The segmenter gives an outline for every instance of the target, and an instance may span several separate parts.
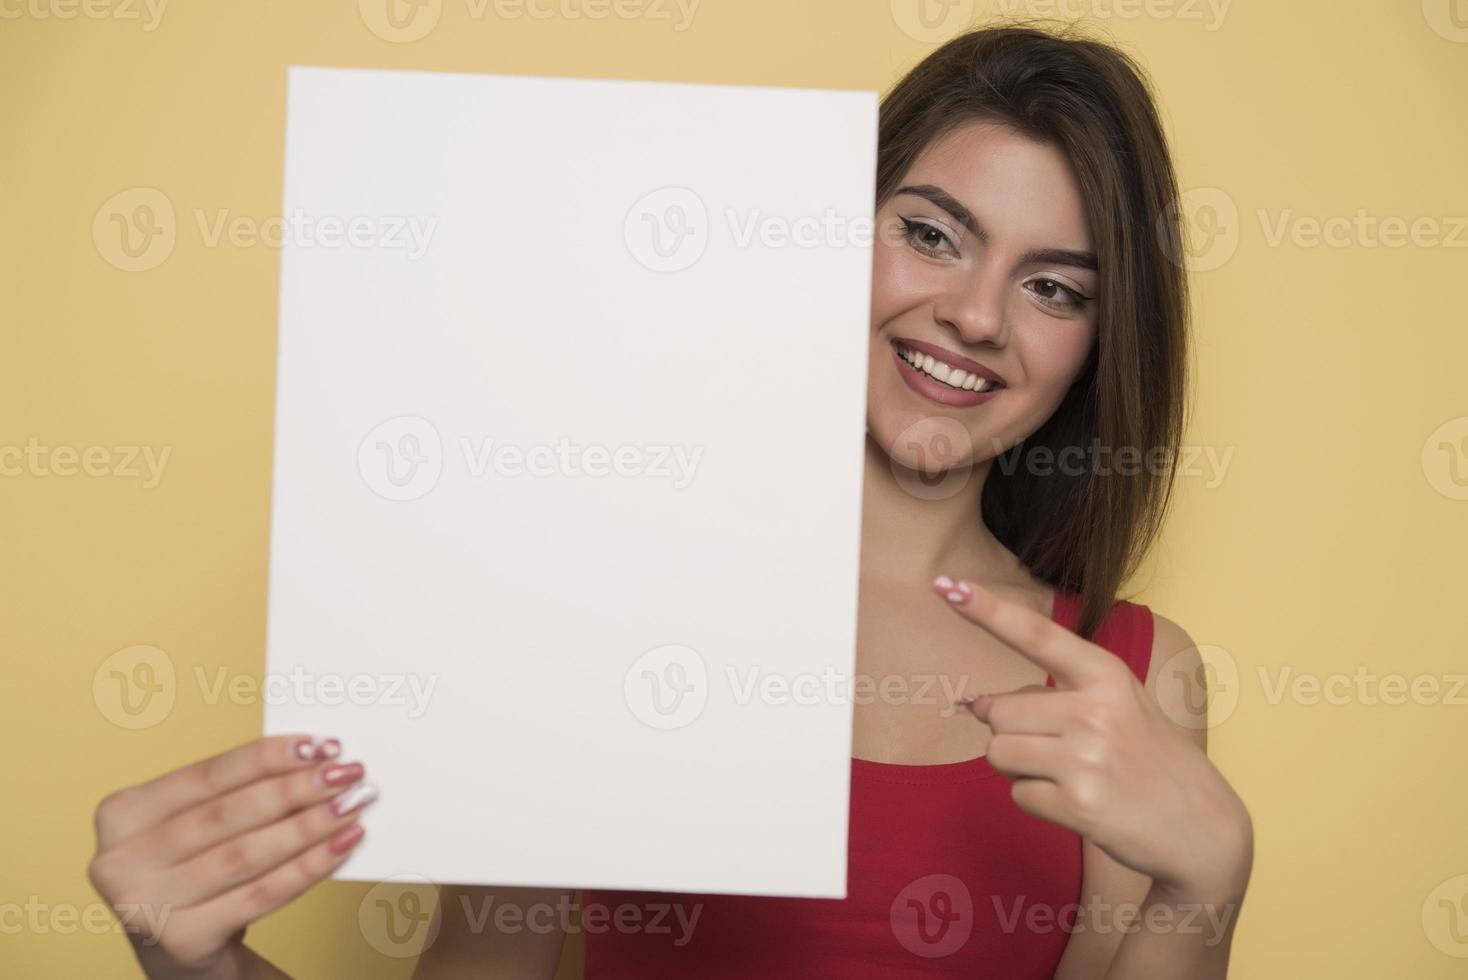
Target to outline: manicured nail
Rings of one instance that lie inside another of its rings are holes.
[[[974,586],[964,580],[954,580],[946,576],[941,576],[933,582],[933,590],[955,605],[963,605],[974,597],[976,590]]]
[[[310,737],[297,742],[294,749],[296,757],[303,760],[318,760],[336,758],[340,753],[341,745],[339,740],[335,738],[324,738]]]
[[[354,762],[353,763],[329,765],[321,770],[318,777],[323,785],[332,786],[348,784],[360,779],[364,772],[363,764]]]
[[[375,800],[378,796],[378,789],[374,784],[365,782],[351,787],[336,795],[330,802],[330,810],[334,817],[341,817]]]
[[[332,853],[339,854],[348,850],[360,842],[364,835],[365,831],[362,825],[358,823],[343,829],[331,837],[329,841],[329,849]]]
[[[955,580],[943,574],[933,581],[933,590],[954,604],[963,604],[974,596],[974,587],[964,580]]]
[[[975,702],[976,698],[973,696],[968,696],[957,699],[953,703],[953,707],[957,708],[961,706],[965,708],[970,708]]]

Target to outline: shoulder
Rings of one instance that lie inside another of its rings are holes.
[[[1157,619],[1148,606],[1126,600],[1117,600],[1096,629],[1091,639],[1093,643],[1108,650],[1125,663],[1139,682],[1145,684],[1152,671],[1158,629]],[[1069,626],[1073,626],[1080,616],[1082,599],[1078,594],[1066,593],[1063,620]]]
[[[1186,631],[1175,622],[1142,604],[1120,599],[1097,630],[1096,642],[1118,654],[1132,666],[1139,681],[1150,687],[1158,680],[1179,670],[1191,671],[1200,664],[1195,643]]]
[[[1150,610],[1146,610],[1151,622],[1152,637],[1147,678],[1149,683],[1161,676],[1165,664],[1169,673],[1178,669],[1188,670],[1201,664],[1196,645],[1187,631],[1174,621]]]
[[[1119,599],[1096,630],[1091,642],[1112,652],[1128,666],[1140,684],[1155,696],[1175,722],[1200,714],[1192,706],[1206,703],[1202,658],[1192,637],[1180,625],[1142,603]],[[1073,592],[1057,591],[1057,619],[1071,627],[1079,614],[1081,597]],[[1196,727],[1206,727],[1206,721]]]
[[[1139,603],[1124,600],[1118,602],[1096,633],[1094,642],[1113,652],[1126,663],[1141,686],[1179,730],[1201,748],[1206,748],[1208,690],[1203,661],[1196,643],[1185,629],[1172,620]]]
[[[1201,655],[1195,642],[1186,630],[1171,619],[1149,611],[1153,633],[1145,685],[1167,717],[1202,748],[1206,743],[1206,707],[1208,698],[1207,683]]]

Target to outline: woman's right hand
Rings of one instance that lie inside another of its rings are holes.
[[[290,735],[265,737],[143,783],[114,792],[101,801],[96,812],[97,849],[88,869],[92,883],[123,921],[144,972],[151,978],[231,976],[247,925],[295,899],[337,868],[362,838],[361,807],[376,797],[375,787],[362,781],[362,764],[335,762],[341,747],[336,740]]]

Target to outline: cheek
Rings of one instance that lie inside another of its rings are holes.
[[[871,326],[874,331],[899,315],[921,304],[931,286],[924,281],[921,267],[910,261],[901,245],[883,244],[880,234],[874,244],[871,296]]]
[[[1017,332],[1014,342],[1025,373],[1024,389],[1016,393],[1024,395],[1021,413],[1026,423],[1024,428],[1034,430],[1057,408],[1084,365],[1095,341],[1095,324],[1072,322],[1041,324],[1042,329]]]
[[[1014,340],[1026,372],[1027,383],[1037,388],[1064,390],[1073,382],[1085,362],[1095,338],[1095,326],[1088,323],[1045,323],[1041,329],[1019,332]]]
[[[873,256],[871,318],[873,331],[891,317],[895,306],[898,290],[896,265],[890,249],[883,247],[880,241],[875,245]]]

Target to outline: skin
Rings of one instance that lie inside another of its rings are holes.
[[[905,678],[910,692],[935,675],[961,702],[934,706],[929,699],[857,699],[852,755],[886,763],[939,764],[988,755],[1021,809],[1083,836],[1082,902],[1103,912],[1070,938],[1057,980],[1217,980],[1226,976],[1229,947],[1252,863],[1252,825],[1242,802],[1206,757],[1205,732],[1175,725],[1169,718],[1189,717],[1184,676],[1201,676],[1197,647],[1175,623],[1157,616],[1147,683],[1142,685],[1116,656],[1051,622],[1052,593],[977,520],[976,501],[996,456],[1034,431],[1056,410],[1097,340],[1095,301],[1101,278],[1084,256],[1094,249],[1077,180],[1062,152],[991,123],[971,121],[929,145],[900,182],[902,188],[940,188],[947,196],[902,189],[877,210],[857,658],[857,675]],[[329,841],[357,818],[323,819],[321,789],[308,781],[320,763],[295,760],[282,739],[264,739],[107,798],[98,811],[98,851],[90,869],[99,892],[111,902],[176,902],[179,894],[193,898],[149,944],[133,940],[149,977],[284,977],[242,943],[244,926],[323,880],[344,858]],[[495,904],[556,904],[572,894],[563,890],[444,887],[442,929],[413,974],[420,980],[477,974],[553,977],[564,937],[559,931],[504,936],[471,928],[459,909]],[[900,378],[890,347],[896,337],[935,343],[997,371],[1006,387],[985,405],[942,407],[911,390]],[[232,862],[265,886],[211,884],[210,875]],[[1141,922],[1202,922],[1203,928],[1125,928],[1129,903]],[[166,846],[183,826],[193,854]],[[1195,913],[1205,905],[1221,926]]]
[[[87,871],[96,890],[115,908],[145,910],[121,914],[124,923],[141,927],[128,935],[143,971],[151,978],[273,978],[287,976],[242,945],[246,925],[292,901],[334,871],[362,838],[361,809],[336,815],[330,801],[362,780],[363,766],[334,760],[340,745],[299,735],[265,737],[107,796],[96,810],[97,849]],[[297,751],[303,743],[311,747],[306,758]]]
[[[864,487],[857,671],[877,678],[921,672],[943,676],[958,693],[1005,689],[1044,682],[1044,673],[999,644],[954,621],[922,591],[942,571],[994,584],[1008,597],[1049,616],[1051,589],[1031,575],[977,518],[976,502],[996,454],[1037,429],[1056,409],[1096,341],[1095,302],[1076,305],[1060,285],[1092,298],[1100,282],[1095,270],[1026,260],[1026,253],[1044,248],[1089,254],[1092,248],[1080,193],[1063,154],[990,124],[974,122],[927,146],[876,215],[868,401],[868,433]],[[877,700],[856,706],[854,756],[880,762],[918,764],[955,762],[984,754],[988,733],[925,705]],[[947,409],[912,391],[900,377],[890,347],[898,339],[930,342],[976,361],[1004,378],[1005,389],[983,406]],[[973,216],[977,235],[950,212],[906,187],[940,187]],[[937,493],[916,492],[924,473],[939,481]],[[924,637],[919,654],[909,638]]]

